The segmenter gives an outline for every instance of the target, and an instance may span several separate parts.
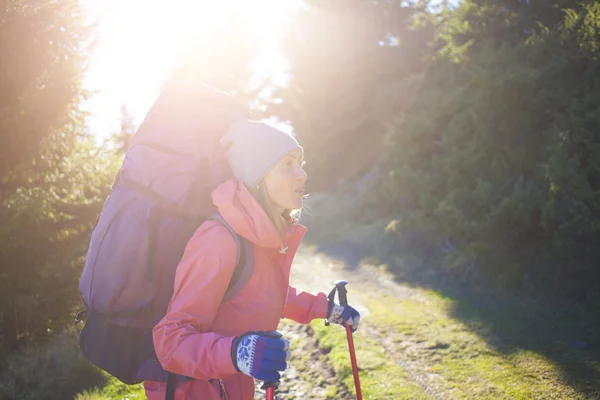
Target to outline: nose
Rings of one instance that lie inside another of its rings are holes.
[[[305,182],[307,179],[307,174],[303,167],[299,165],[297,175],[297,179],[301,182]]]

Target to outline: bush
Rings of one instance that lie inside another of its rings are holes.
[[[78,346],[78,335],[75,329],[65,329],[59,334],[52,337],[44,343],[27,345],[13,354],[6,360],[0,380],[0,399],[5,400],[11,399],[28,400],[48,400],[71,399],[82,390],[103,383],[104,378],[102,372],[84,359]]]
[[[62,326],[72,320],[71,313],[74,307],[81,304],[78,283],[91,228],[100,211],[118,167],[117,158],[110,150],[95,148],[91,142],[81,143],[77,152],[61,161],[56,169],[47,173],[42,180],[34,184],[20,187],[12,194],[1,199],[0,217],[3,223],[0,233],[0,264],[2,268],[0,283],[0,354],[9,353],[28,341],[34,341],[59,331]]]
[[[397,233],[407,237],[414,231],[433,234],[444,267],[458,274],[471,273],[482,276],[504,290],[542,289],[552,294],[581,295],[597,289],[600,273],[597,262],[600,251],[600,181],[597,174],[600,169],[600,112],[597,79],[600,63],[596,50],[600,45],[600,5],[594,3],[575,11],[567,10],[562,24],[541,30],[520,41],[509,43],[489,38],[479,31],[476,49],[469,50],[460,62],[443,58],[433,61],[424,91],[404,122],[393,124],[387,158],[388,171],[380,181],[376,192],[369,195],[382,211],[402,220]]]

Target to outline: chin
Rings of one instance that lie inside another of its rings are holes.
[[[301,209],[303,206],[303,201],[301,200],[297,200],[295,201],[291,201],[286,208],[292,210]]]

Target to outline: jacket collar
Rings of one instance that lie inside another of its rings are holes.
[[[295,250],[306,233],[306,227],[297,223],[290,225],[286,232],[286,243],[283,242],[274,224],[246,187],[239,181],[232,179],[221,184],[212,192],[212,199],[219,212],[227,222],[240,236],[261,247],[283,250]]]

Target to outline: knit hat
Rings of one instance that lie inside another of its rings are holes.
[[[296,149],[302,149],[294,137],[268,124],[256,121],[245,120],[233,124],[222,137],[220,142],[227,150],[227,157],[234,176],[249,189],[257,186],[261,179],[286,155]]]

